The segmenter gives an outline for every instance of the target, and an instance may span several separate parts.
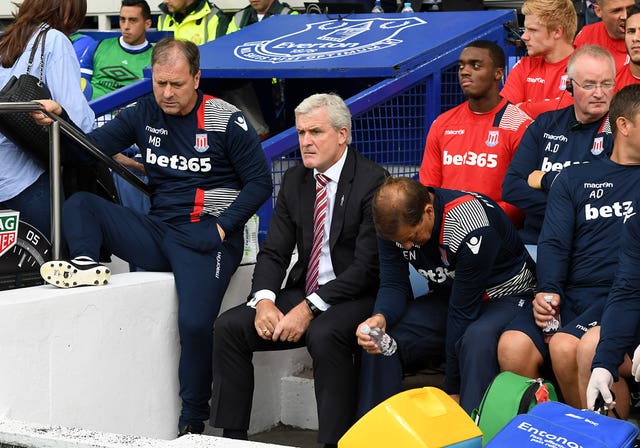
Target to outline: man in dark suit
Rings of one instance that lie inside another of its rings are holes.
[[[223,313],[216,321],[214,332],[212,426],[224,429],[224,437],[246,439],[251,410],[254,378],[252,356],[254,351],[283,350],[306,346],[312,358],[319,422],[319,442],[334,448],[338,440],[355,421],[357,394],[354,354],[359,353],[355,335],[356,325],[367,317],[371,311],[378,284],[378,261],[375,232],[371,214],[371,202],[374,192],[386,176],[386,171],[348,147],[351,141],[351,115],[343,100],[335,94],[316,94],[307,98],[295,109],[296,121],[303,164],[289,169],[284,175],[266,239],[258,255],[249,302]],[[299,258],[288,275],[285,289],[280,289],[296,246]]]

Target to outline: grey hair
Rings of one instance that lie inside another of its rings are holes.
[[[337,131],[343,128],[347,128],[347,136],[346,141],[347,145],[351,145],[352,137],[351,130],[352,126],[351,119],[351,114],[347,106],[341,97],[334,93],[320,93],[311,95],[305,99],[296,107],[294,111],[296,118],[300,115],[304,115],[309,113],[314,109],[321,107],[326,107],[332,127]]]
[[[570,79],[574,79],[576,74],[577,67],[576,66],[576,60],[583,55],[588,55],[596,59],[602,60],[607,62],[613,70],[614,79],[615,79],[616,69],[614,58],[608,50],[598,45],[586,45],[580,47],[572,53],[567,65],[567,74]]]

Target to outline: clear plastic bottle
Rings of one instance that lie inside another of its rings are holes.
[[[411,5],[411,2],[404,2],[404,5],[401,11],[401,13],[413,13],[414,11]]]
[[[381,5],[381,0],[376,0],[373,8],[371,12],[375,14],[384,13],[384,11]]]
[[[382,354],[386,356],[391,356],[396,352],[397,348],[397,344],[395,340],[389,335],[379,328],[370,328],[367,324],[363,324],[360,329],[362,334],[369,335],[379,348]]]
[[[546,327],[542,329],[543,334],[545,343],[548,343],[550,339],[558,330],[561,326],[560,314],[558,308],[554,307],[556,312],[555,316],[553,316],[551,320],[547,321]],[[549,305],[554,297],[550,295],[545,295],[544,298]]]
[[[244,229],[244,250],[241,264],[255,264],[257,259],[257,254],[259,250],[258,238],[259,222],[259,218],[257,214],[251,217],[246,223]]]

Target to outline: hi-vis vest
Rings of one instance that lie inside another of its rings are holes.
[[[248,25],[252,16],[256,16],[255,10],[250,6],[248,6],[235,13],[228,27],[227,34],[231,33]],[[265,15],[265,18],[275,15],[299,14],[290,8],[287,4],[283,4],[276,0],[275,0]]]
[[[201,45],[225,34],[227,29],[228,23],[226,16],[215,6],[211,7],[206,1],[203,8],[188,15],[184,19],[181,23],[177,23],[171,15],[167,14],[162,14],[158,21],[158,31],[173,31],[176,39],[191,41],[197,45]]]

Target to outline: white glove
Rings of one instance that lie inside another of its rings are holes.
[[[640,382],[640,345],[635,349],[632,361],[632,368],[631,372],[636,382]]]
[[[613,400],[610,389],[613,384],[613,375],[605,368],[598,367],[593,370],[588,384],[586,393],[587,401],[587,409],[594,410],[596,400],[599,394],[602,394],[606,408],[611,409],[616,406]]]

